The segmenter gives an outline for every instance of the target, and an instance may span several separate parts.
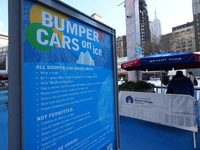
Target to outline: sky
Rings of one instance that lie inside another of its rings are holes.
[[[155,19],[155,9],[156,7],[157,17],[161,22],[162,33],[165,34],[172,32],[172,27],[174,27],[193,21],[192,8],[192,0],[146,0],[149,17],[149,20],[152,21]],[[102,17],[106,24],[115,29],[116,29],[116,33],[118,37],[119,36],[126,35],[125,12],[125,8],[123,4],[119,6],[118,5],[125,1],[123,0],[100,0],[102,1],[96,0],[84,0],[84,4],[82,0],[62,0],[62,1],[83,12],[88,15],[93,15],[91,14],[96,13],[102,16]]]
[[[193,20],[192,4],[192,0],[146,0],[147,3],[147,7],[149,15],[149,18],[152,22],[155,18],[155,10],[156,8],[157,20],[158,18],[161,22],[162,34],[164,34],[172,32],[172,27],[175,27],[184,24],[188,22],[192,22]]]
[[[121,36],[126,34],[125,15],[125,11],[124,4],[123,4],[119,6],[118,5],[125,1],[123,0],[62,0],[62,1],[75,8],[87,15],[91,16],[94,13],[96,13],[100,15],[103,19],[107,25],[115,29],[118,36]]]
[[[174,27],[193,21],[192,8],[192,0],[146,0],[149,17],[149,20],[152,21],[155,19],[155,8],[157,13],[157,17],[161,22],[162,34],[166,34],[172,32],[172,27]],[[61,0],[64,2],[80,11],[89,16],[90,16],[94,13],[100,14],[107,25],[115,29],[116,31],[116,35],[119,36],[126,35],[125,13],[125,9],[124,4],[123,4],[119,6],[118,5],[125,1],[123,0]],[[0,11],[0,34],[8,35],[8,0],[1,0]]]

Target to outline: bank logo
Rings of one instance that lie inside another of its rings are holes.
[[[133,103],[133,98],[131,96],[127,96],[126,98],[126,102],[129,103]]]

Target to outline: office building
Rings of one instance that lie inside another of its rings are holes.
[[[99,14],[95,13],[91,15],[91,17],[103,23],[105,23],[105,22],[101,16]]]
[[[117,37],[117,58],[127,57],[127,49],[126,36],[121,36]]]
[[[169,34],[161,35],[160,42],[160,50],[163,52],[172,52],[173,50],[172,46],[173,44],[173,38],[172,33],[167,33]]]
[[[0,75],[5,74],[9,73],[8,72],[8,36],[4,35],[1,35],[0,33]]]
[[[175,27],[172,28],[173,44],[173,48],[174,52],[194,52],[196,51],[195,40],[195,31],[194,27],[193,22],[188,22],[188,23]]]
[[[156,38],[154,29],[154,25],[152,21],[150,21],[149,24],[150,28],[151,42],[152,43],[156,43]]]
[[[196,51],[198,51],[199,53],[200,49],[200,0],[192,0],[193,16],[193,20],[195,21],[193,21],[195,36],[195,47]]]
[[[8,46],[8,36],[6,35],[1,35],[0,33],[0,47],[3,47]]]

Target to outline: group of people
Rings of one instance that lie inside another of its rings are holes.
[[[175,76],[173,77],[171,81],[170,82],[166,72],[163,74],[162,79],[162,83],[165,85],[167,85],[167,92],[165,93],[180,94],[184,94],[194,96],[194,84],[195,78],[192,72],[187,73],[190,75],[188,77],[184,76],[182,71],[177,71]]]

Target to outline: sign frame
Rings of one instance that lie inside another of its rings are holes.
[[[8,111],[9,115],[8,150],[18,150],[25,149],[24,146],[24,91],[24,42],[23,32],[24,34],[23,27],[23,0],[15,1],[17,0],[9,0],[9,59],[9,68],[8,66],[9,74],[9,106]],[[116,146],[115,144],[116,149],[120,149],[120,144],[119,139],[120,141],[119,130],[119,123],[118,100],[118,95],[117,72],[116,37],[115,29],[112,28],[90,17],[68,5],[58,0],[32,0],[38,2],[72,17],[82,22],[97,28],[111,35],[112,40],[113,66],[114,83],[113,87],[114,91],[113,95],[115,100],[115,124]]]

